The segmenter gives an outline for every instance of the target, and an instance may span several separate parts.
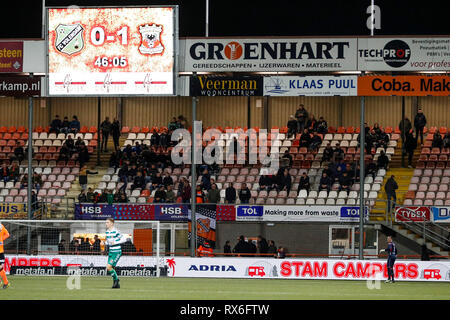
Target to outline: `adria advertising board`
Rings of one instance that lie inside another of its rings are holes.
[[[300,259],[230,258],[204,258],[200,259],[190,258],[173,258],[169,266],[168,275],[174,277],[201,277],[224,278],[248,278],[259,279],[264,278],[287,279],[362,280],[387,279],[387,267],[386,260],[362,260]],[[450,281],[450,262],[446,261],[414,261],[398,260],[395,264],[395,278],[399,281]]]
[[[171,277],[209,278],[285,279],[298,280],[305,279],[328,280],[381,280],[387,278],[387,267],[386,260],[349,260],[327,259],[285,259],[263,258],[200,258],[178,257],[160,257],[160,265],[161,275]],[[67,275],[72,270],[78,268],[83,276],[93,276],[106,275],[105,265],[107,256],[84,256],[62,255],[42,256],[6,255],[5,264],[5,271],[9,274],[12,267],[14,274],[51,276],[52,275]],[[396,281],[429,281],[450,282],[450,261],[417,261],[397,260],[394,267]],[[122,276],[141,276],[145,277],[154,276],[156,261],[155,257],[135,256],[122,256],[117,266]]]

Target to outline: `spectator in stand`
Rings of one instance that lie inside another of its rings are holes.
[[[172,185],[167,185],[166,198],[166,203],[176,203],[176,196],[174,191]]]
[[[197,185],[196,188],[196,203],[205,203],[205,197],[203,193],[202,189],[200,185]]]
[[[58,245],[58,252],[61,256],[62,255],[66,254],[65,241],[66,240],[62,239],[61,240]]]
[[[78,136],[74,146],[75,150],[76,153],[80,152],[81,149],[83,144],[84,144],[84,142],[80,136]]]
[[[168,148],[170,144],[170,136],[167,131],[168,130],[164,130],[161,134],[160,136],[159,143],[160,147],[162,148],[163,152],[167,151]]]
[[[158,171],[155,176],[152,177],[152,181],[151,183],[150,190],[153,191],[155,189],[161,187],[159,186],[164,186],[163,183],[163,182],[160,171],[159,173]]]
[[[111,127],[111,133],[113,138],[114,146],[114,150],[116,151],[120,148],[119,141],[121,133],[121,128],[119,120],[116,118],[114,118]]]
[[[381,151],[379,156],[377,160],[377,169],[383,169],[387,170],[389,162],[389,158],[387,156],[384,151]]]
[[[340,186],[339,191],[345,191],[349,192],[352,184],[352,179],[349,177],[347,171],[343,172],[341,177],[339,181]]]
[[[299,143],[299,147],[304,147],[309,148],[311,143],[311,137],[309,131],[308,133],[308,129],[304,129],[302,134],[301,134]]]
[[[298,122],[293,115],[291,115],[287,123],[288,132],[287,133],[287,137],[290,138],[293,136],[295,137],[295,136],[298,131]]]
[[[378,135],[382,132],[383,132],[380,127],[378,123],[375,123],[372,129],[376,135]]]
[[[128,203],[129,199],[128,199],[126,194],[123,192],[120,193],[119,203]]]
[[[292,185],[292,179],[288,169],[284,169],[282,174],[279,178],[278,185],[278,191],[286,190],[289,195]]]
[[[444,143],[441,135],[439,132],[435,132],[435,134],[433,136],[432,144],[432,148],[437,148],[442,149]]]
[[[305,128],[306,122],[308,118],[308,113],[303,104],[300,104],[298,109],[296,110],[295,117],[297,120],[298,124],[297,128],[297,132],[303,132],[304,128]]]
[[[207,190],[207,191],[211,189],[211,183],[210,181],[211,177],[209,173],[208,169],[205,169],[201,177],[201,187],[203,190]]]
[[[312,132],[316,132],[318,123],[313,114],[312,113],[308,119],[307,119],[306,123],[306,127],[310,133]]]
[[[80,244],[77,238],[75,237],[74,236],[72,240],[69,244],[69,251],[74,254],[78,253]]]
[[[267,254],[269,254],[273,256],[274,257],[276,257],[277,249],[275,244],[273,240],[269,240],[268,245]]]
[[[82,167],[89,161],[90,157],[89,152],[87,146],[83,143],[81,146],[81,148],[78,154],[78,159],[80,168]]]
[[[280,246],[277,252],[277,256],[275,256],[279,259],[284,259],[286,256],[285,248],[281,246]]]
[[[98,236],[99,235],[95,235],[94,238],[94,242],[92,246],[92,249],[93,253],[98,254],[102,253],[101,252],[101,242]]]
[[[242,235],[238,237],[237,241],[238,241],[236,245],[235,245],[233,249],[233,253],[239,254],[243,253],[247,253],[247,249],[246,251],[247,246],[246,244],[245,237]]]
[[[289,150],[286,150],[282,157],[283,160],[284,158],[287,163],[287,167],[291,167],[293,163],[293,158],[291,154],[290,155]]]
[[[164,188],[164,186],[160,186],[158,190],[157,189],[154,195],[154,203],[165,203],[166,199],[166,194]]]
[[[247,239],[248,253],[254,254],[252,255],[250,256],[253,257],[254,257],[257,252],[257,247],[253,242],[253,240],[249,239]]]
[[[231,184],[226,188],[225,193],[225,203],[230,204],[234,204],[236,201],[236,190],[232,184]]]
[[[314,131],[313,136],[311,139],[311,143],[309,147],[309,151],[311,152],[313,151],[317,151],[322,143],[322,139],[318,133]]]
[[[80,194],[78,195],[78,199],[79,203],[85,203],[89,202],[87,200],[87,195],[86,190],[82,190]]]
[[[8,182],[10,178],[10,173],[6,163],[4,161],[0,170],[0,178],[6,185],[6,182]]]
[[[70,157],[70,149],[68,147],[66,142],[65,141],[60,149],[59,154],[58,161],[68,161]]]
[[[25,154],[23,146],[22,146],[20,141],[17,141],[16,144],[16,146],[14,150],[14,154],[13,158],[18,161],[21,162],[24,160],[25,156]]]
[[[86,192],[87,202],[89,203],[93,203],[94,194],[92,189],[93,188],[89,187],[87,193]]]
[[[188,122],[186,118],[182,115],[179,115],[177,121],[179,124],[180,128],[188,128]]]
[[[328,131],[328,127],[327,123],[323,117],[321,116],[318,121],[317,124],[317,130],[316,128],[317,133],[324,134],[326,134]]]
[[[168,130],[170,131],[174,131],[179,128],[180,128],[180,124],[177,122],[177,118],[175,117],[173,117],[171,121],[172,122],[169,122],[168,126]]]
[[[369,162],[365,170],[365,177],[371,175],[373,179],[375,179],[377,172],[377,165],[373,162]]]
[[[443,148],[450,148],[450,132],[447,132],[444,137],[443,140]]]
[[[138,171],[135,177],[134,178],[133,184],[131,185],[131,189],[132,191],[136,189],[144,189],[146,185],[144,175],[143,177],[142,172]]]
[[[339,162],[344,159],[345,154],[344,153],[343,149],[341,148],[339,143],[337,143],[336,146],[333,151],[333,155],[332,159],[335,163]]]
[[[328,192],[330,191],[331,187],[332,181],[328,175],[326,174],[328,173],[323,172],[319,184],[319,191],[325,190]]]
[[[9,181],[13,181],[14,183],[14,184],[19,180],[20,176],[20,169],[18,165],[17,166],[17,162],[13,162],[10,168],[9,169]]]
[[[221,198],[220,197],[220,192],[217,188],[217,184],[213,183],[210,190],[208,191],[207,198],[207,203],[219,203]]]
[[[168,172],[166,172],[164,177],[162,181],[162,183],[165,187],[166,188],[170,185],[174,185],[174,183],[172,178]]]
[[[69,133],[73,133],[75,134],[79,132],[80,130],[80,121],[79,121],[77,116],[75,115],[74,115],[71,122],[70,121],[69,128]]]
[[[392,174],[391,176],[387,181],[385,185],[385,189],[387,196],[387,200],[388,212],[390,213],[395,206],[397,201],[396,194],[396,190],[398,189],[398,185],[394,178],[396,177]],[[392,207],[391,204],[391,198],[392,200]]]
[[[43,182],[41,174],[39,174],[36,172],[34,172],[32,180],[33,182],[33,188],[39,191],[41,186],[42,186]]]
[[[309,177],[306,173],[306,171],[303,171],[301,178],[300,177],[299,188],[298,186],[299,191],[302,190],[306,190],[309,195],[310,187],[310,181]]]
[[[71,157],[76,150],[75,146],[75,142],[72,137],[73,136],[68,136],[65,142],[66,145],[69,150],[69,157]]]
[[[426,126],[427,122],[425,115],[424,116],[423,111],[420,107],[414,119],[414,125],[416,132],[416,139],[418,142],[418,137],[420,133],[421,145],[423,145],[423,135],[424,127]]]
[[[330,143],[328,143],[323,152],[322,162],[328,162],[332,160],[334,151],[333,150]]]
[[[240,191],[239,190],[239,195],[240,203],[243,204],[248,204],[251,197],[251,192],[247,185],[248,184],[243,184]]]
[[[402,143],[404,146],[406,139],[406,134],[409,133],[412,128],[412,125],[410,120],[408,120],[410,119],[406,117],[400,121],[399,126],[398,126],[401,133]]]
[[[228,239],[225,243],[223,251],[224,251],[223,253],[227,255],[230,255],[232,253],[231,248],[230,242]]]
[[[102,136],[100,151],[103,152],[101,151],[107,152],[107,146],[109,134],[111,133],[112,129],[112,124],[109,119],[109,117],[105,117],[105,120],[101,123],[100,128]]]
[[[88,182],[88,174],[98,174],[98,171],[92,171],[88,170],[86,165],[82,166],[79,173],[79,183],[82,189],[82,190],[86,190],[86,189]]]
[[[114,202],[114,197],[113,190],[107,190],[106,193],[106,202],[109,204],[107,205],[112,205]]]
[[[183,204],[184,203],[189,203],[191,198],[191,187],[186,178],[185,181],[183,185],[182,195],[181,195]]]
[[[160,137],[156,129],[154,129],[152,133],[151,140],[150,138],[150,143],[152,147],[157,148],[160,144]]]
[[[55,119],[52,120],[50,124],[49,133],[54,133],[58,134],[60,131],[60,130],[62,123],[59,117],[59,115],[55,115]]]
[[[417,144],[417,138],[414,138],[413,134],[412,133],[412,128],[410,131],[406,133],[406,138],[404,147],[405,151],[408,155],[408,168],[412,168],[412,161],[414,153],[415,148],[416,150]]]
[[[268,248],[268,244],[265,238],[260,235],[257,238],[257,246],[258,250],[261,255],[261,256],[265,256],[267,254]]]
[[[59,133],[63,133],[65,134],[69,133],[70,122],[69,121],[67,116],[65,116],[63,120],[60,128]]]
[[[375,146],[376,150],[378,148],[382,148],[386,150],[388,146],[389,140],[389,135],[384,132],[385,131],[380,131],[380,133],[376,134]]]

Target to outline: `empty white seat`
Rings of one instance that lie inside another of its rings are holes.
[[[307,191],[308,190],[303,189],[301,190],[300,191],[298,195],[298,198],[306,198],[308,196]]]
[[[335,205],[335,199],[329,198],[327,199],[325,204],[328,205]]]
[[[346,204],[346,200],[341,198],[338,198],[336,201],[336,205],[344,205]]]
[[[315,203],[315,199],[309,198],[306,200],[306,205],[314,205]],[[300,200],[302,199],[297,199],[297,201]]]
[[[325,199],[323,198],[318,198],[317,200],[316,198],[316,203],[314,204],[319,205],[324,205],[325,203]]]
[[[328,197],[329,199],[333,199],[337,198],[337,191],[332,190],[332,191],[329,192]]]

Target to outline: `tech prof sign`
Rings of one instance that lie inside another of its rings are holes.
[[[363,71],[390,71],[394,70],[411,71],[443,71],[450,70],[450,38],[358,38],[358,70]]]
[[[187,39],[179,43],[183,57],[181,65],[181,71],[191,72],[212,71],[233,71],[237,72],[262,71],[330,71],[356,70],[356,60],[357,40],[348,38],[319,38],[315,39],[305,38],[249,38],[245,39],[225,38],[210,38],[206,39]]]

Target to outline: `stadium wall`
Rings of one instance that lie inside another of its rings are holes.
[[[328,122],[329,126],[358,126],[360,116],[360,97],[338,97],[269,97],[268,123],[269,127],[278,126],[285,126],[290,115],[294,114],[300,103],[304,104],[307,110],[317,118],[323,116]],[[247,126],[264,128],[263,97],[199,97],[197,108],[197,119],[203,121],[204,126],[243,127]],[[123,98],[122,117],[122,124],[128,126],[166,126],[173,116],[184,115],[191,124],[192,99],[188,97],[149,97],[147,98]],[[89,126],[97,126],[97,98],[50,98],[46,99],[35,99],[34,118],[34,126],[47,126],[55,114],[71,117],[77,115],[82,125]],[[401,121],[402,97],[366,97],[366,121],[372,125],[377,122],[384,127],[390,126],[395,128]],[[448,114],[450,103],[448,97],[405,97],[405,117],[414,118],[416,105],[421,106],[428,120],[429,125],[450,127],[450,118]],[[3,97],[0,101],[0,111],[2,115],[0,126],[27,126],[28,110],[28,100]],[[118,116],[118,98],[101,98],[101,117],[102,121],[108,115],[111,119]]]

